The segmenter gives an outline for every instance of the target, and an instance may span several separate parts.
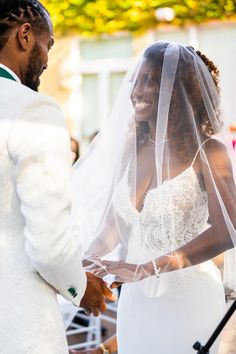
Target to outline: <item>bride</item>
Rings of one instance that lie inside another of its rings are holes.
[[[118,309],[117,331],[119,354],[190,354],[195,340],[205,343],[225,312],[224,290],[219,272],[211,259],[235,245],[236,211],[235,207],[236,191],[230,147],[226,144],[222,129],[222,120],[218,82],[218,70],[208,58],[192,48],[177,44],[158,41],[147,48],[132,70],[127,74],[112,110],[110,119],[74,169],[73,180],[75,198],[73,218],[84,241],[81,245],[86,266],[102,277],[111,274],[117,278],[113,285],[123,283]],[[210,353],[217,353],[217,345]]]

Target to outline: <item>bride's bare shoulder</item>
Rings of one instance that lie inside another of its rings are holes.
[[[207,162],[209,163],[210,167],[216,169],[220,172],[222,169],[227,170],[232,168],[231,163],[231,162],[228,150],[225,144],[218,140],[214,138],[210,138],[212,139],[207,140],[204,145],[204,150]]]

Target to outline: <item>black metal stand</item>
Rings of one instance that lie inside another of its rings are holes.
[[[194,349],[198,351],[197,354],[208,354],[210,353],[210,349],[213,344],[223,329],[226,324],[229,320],[233,313],[236,309],[236,300],[234,300],[234,301],[219,324],[207,342],[204,346],[199,342],[196,342],[193,346]]]

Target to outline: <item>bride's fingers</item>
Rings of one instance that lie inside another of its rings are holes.
[[[101,277],[103,277],[108,274],[113,272],[110,272],[110,270],[108,270],[106,265],[102,265],[102,266],[99,267],[101,268],[97,268],[92,271],[94,275]]]
[[[104,271],[106,270],[99,268],[101,269],[96,269],[91,272],[98,277],[103,278],[106,274],[107,276],[107,271]]]
[[[123,282],[118,282],[116,281],[112,283],[110,287],[112,289],[113,289],[117,288],[123,284],[125,283]]]
[[[115,261],[104,260],[101,262],[103,266],[109,268],[113,268],[113,267],[115,268],[120,267],[125,263],[121,262]]]
[[[106,299],[112,301],[116,301],[117,299],[116,297],[110,289],[104,284],[102,284],[103,295],[104,295]]]
[[[98,269],[102,267],[102,262],[100,258],[94,258],[96,257],[90,258],[85,258],[87,257],[83,258],[82,263],[84,268],[85,268],[89,271],[94,271],[92,270]]]

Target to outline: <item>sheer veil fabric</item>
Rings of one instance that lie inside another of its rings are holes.
[[[119,282],[130,282],[147,279],[147,293],[151,296],[157,296],[158,292],[149,281],[153,278],[157,288],[162,278],[165,289],[165,274],[174,271],[179,271],[179,279],[184,279],[189,267],[198,265],[233,247],[236,243],[235,166],[232,149],[224,135],[223,119],[220,107],[220,94],[214,78],[209,69],[192,47],[187,47],[174,43],[157,41],[145,49],[126,76],[117,97],[108,120],[85,154],[74,167],[72,175],[72,188],[73,192],[72,217],[75,234],[78,238],[87,267],[101,276],[112,273]],[[154,276],[160,274],[159,280]]]

